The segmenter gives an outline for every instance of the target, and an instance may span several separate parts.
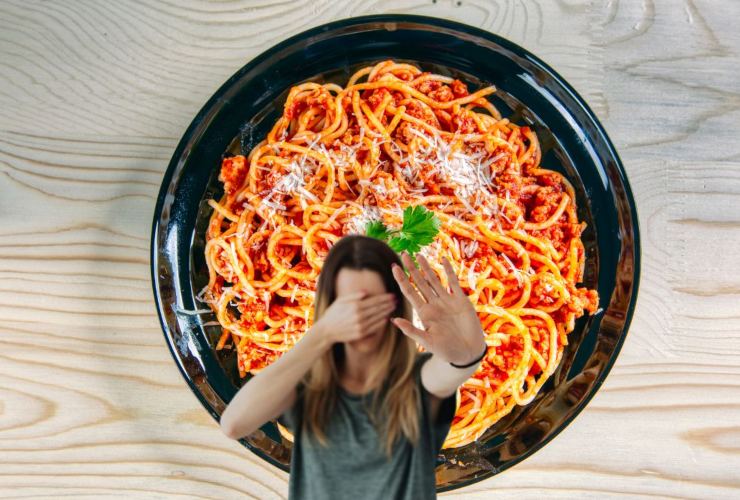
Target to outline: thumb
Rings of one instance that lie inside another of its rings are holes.
[[[398,317],[393,317],[392,320],[393,324],[397,326],[403,333],[417,342],[423,346],[427,346],[425,340],[426,340],[427,332],[418,328],[411,322],[404,318]]]

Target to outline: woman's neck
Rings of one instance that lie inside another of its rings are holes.
[[[366,392],[365,384],[367,383],[370,368],[375,361],[377,354],[360,352],[345,345],[345,352],[344,361],[342,369],[341,378],[346,389],[348,385],[356,392]]]

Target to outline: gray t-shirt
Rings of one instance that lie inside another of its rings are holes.
[[[418,445],[414,446],[405,436],[397,441],[390,462],[386,458],[380,438],[363,406],[364,398],[369,409],[372,392],[364,396],[349,393],[340,386],[336,406],[326,430],[329,443],[326,449],[303,433],[300,427],[302,408],[302,384],[298,385],[296,403],[278,418],[279,422],[291,431],[295,438],[292,454],[289,487],[289,500],[309,499],[314,500],[348,499],[356,500],[375,499],[411,500],[436,498],[436,484],[435,477],[436,457],[449,431],[456,409],[456,395],[452,395],[442,401],[436,419],[432,423],[429,408],[430,395],[421,383],[421,365],[433,355],[429,352],[418,353],[414,368],[414,376],[422,396],[423,406],[420,412],[420,437]]]

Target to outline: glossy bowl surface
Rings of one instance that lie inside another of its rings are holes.
[[[411,62],[426,70],[458,77],[473,88],[492,83],[499,89],[492,99],[505,117],[533,127],[543,147],[543,166],[563,172],[576,188],[580,219],[589,225],[582,237],[587,250],[584,286],[599,289],[602,312],[578,320],[558,369],[530,405],[519,407],[488,430],[476,443],[444,451],[438,456],[437,487],[439,492],[474,483],[508,468],[535,452],[561,431],[581,411],[601,385],[614,362],[627,333],[636,300],[639,277],[639,236],[635,206],[622,164],[604,129],[580,96],[554,70],[526,50],[498,36],[473,27],[436,18],[402,15],[382,15],[347,19],[319,26],[290,38],[259,55],[230,78],[203,107],[184,134],[165,173],[154,214],[151,245],[151,266],[154,295],[165,338],[179,369],[196,396],[216,420],[240,386],[233,350],[214,351],[221,328],[203,324],[215,319],[213,315],[186,313],[203,307],[194,297],[208,280],[203,254],[205,229],[211,211],[205,200],[221,194],[217,179],[222,154],[247,151],[265,135],[279,114],[290,86],[306,80],[335,81],[343,85],[356,68],[386,59]],[[241,442],[257,455],[288,472],[292,445],[280,435],[274,421]]]

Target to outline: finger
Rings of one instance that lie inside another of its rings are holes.
[[[358,324],[356,330],[349,336],[348,340],[354,340],[361,339],[376,332],[378,328],[389,321],[393,311],[382,311],[372,316],[362,320]]]
[[[450,262],[445,255],[442,259],[443,268],[444,267],[448,283],[452,292],[459,295],[465,296],[465,293],[462,289],[456,274]]]
[[[394,263],[392,266],[392,272],[403,294],[412,305],[412,307],[418,311],[425,303],[423,299],[416,289],[411,284],[407,276],[401,267]]]
[[[396,296],[393,292],[388,292],[365,297],[360,300],[358,306],[362,309],[375,307],[375,306],[387,303],[393,303]]]
[[[368,335],[376,332],[380,328],[388,324],[389,320],[389,315],[385,315],[382,317],[377,319],[371,323],[369,323],[365,329]]]
[[[382,314],[386,315],[395,310],[397,306],[395,302],[390,301],[377,304],[373,306],[364,308],[359,311],[359,315],[362,320],[373,318],[378,315]]]
[[[438,296],[442,297],[448,295],[447,290],[442,285],[440,280],[438,276],[429,263],[425,257],[420,255],[418,259],[425,278],[427,282]]]
[[[422,275],[410,257],[406,252],[403,252],[401,258],[412,276],[414,284],[421,294],[424,299],[428,302],[434,299],[436,295]]]
[[[396,317],[391,319],[392,323],[398,327],[404,334],[411,338],[426,349],[427,345],[426,339],[428,334],[426,331],[420,329],[413,325],[413,323],[404,318]]]

